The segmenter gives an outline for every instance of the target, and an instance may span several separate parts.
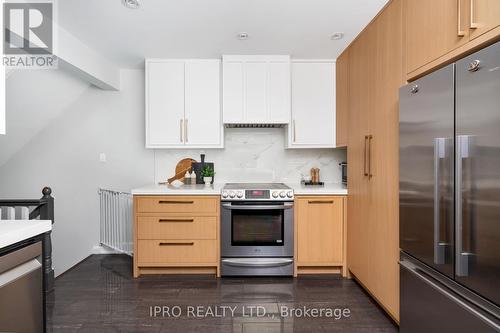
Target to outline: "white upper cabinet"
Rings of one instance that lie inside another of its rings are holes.
[[[292,62],[291,66],[292,94],[292,118],[291,123],[288,127],[288,148],[330,148],[336,146],[336,114],[335,110],[336,106],[335,93],[335,61],[309,60],[302,61],[298,60]]]
[[[227,124],[288,124],[290,120],[290,56],[223,56],[223,121]]]
[[[184,62],[151,62],[147,61],[146,67],[146,147],[150,148],[159,147],[166,144],[173,146],[183,146],[183,140],[181,128],[184,117]]]
[[[146,148],[223,148],[223,128],[221,120],[220,93],[220,60],[189,60],[179,59],[171,60],[147,59],[146,64]]]

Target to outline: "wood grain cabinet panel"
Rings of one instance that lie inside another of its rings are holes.
[[[496,0],[404,0],[405,5],[406,29],[406,66],[407,80],[414,80],[438,68],[448,64],[466,55],[476,51],[493,43],[500,39],[500,1]]]
[[[407,24],[406,26],[407,74],[451,51],[469,41],[470,0],[406,0],[406,10]]]
[[[403,84],[405,73],[403,58],[403,2],[399,0],[392,0],[348,49],[349,55],[349,97],[348,200],[347,261],[350,272],[395,320],[399,320],[399,271],[398,266],[399,248],[398,189],[398,89]]]
[[[138,217],[138,238],[143,240],[152,239],[217,239],[217,224],[216,217],[192,216],[164,215],[159,216],[142,216]]]
[[[471,40],[476,38],[493,29],[500,26],[500,1],[496,0],[470,0],[470,29],[471,27],[470,38]]]
[[[336,65],[336,83],[337,81],[336,90],[336,147],[347,147],[348,143],[348,127],[349,105],[349,51],[347,50],[337,58]]]
[[[345,226],[344,205],[345,198],[341,196],[298,196],[295,201],[296,229],[296,264],[298,268],[298,273],[311,272],[329,272],[339,271],[345,265],[344,258],[344,230]],[[318,271],[313,269],[318,267]]]
[[[220,277],[220,195],[203,196],[165,195],[160,196],[150,195],[135,195],[134,200],[134,254],[133,258],[134,278],[144,274],[214,274]]]
[[[150,265],[159,266],[173,264],[186,265],[211,264],[217,261],[217,241],[209,240],[138,240],[138,261],[139,265],[149,266]]]
[[[202,213],[216,213],[218,209],[218,201],[215,197],[181,196],[157,196],[141,197],[143,196],[137,198],[137,212],[142,213],[193,213],[197,214]]]

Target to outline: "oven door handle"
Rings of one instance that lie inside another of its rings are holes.
[[[289,209],[293,208],[293,203],[286,203],[283,205],[233,205],[229,204],[222,204],[221,206],[226,209],[231,210],[278,210]]]
[[[293,259],[281,258],[236,258],[232,259],[221,259],[222,263],[229,266],[242,267],[250,267],[261,268],[274,267],[287,266],[293,263]]]

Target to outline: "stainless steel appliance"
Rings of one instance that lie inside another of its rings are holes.
[[[343,162],[339,164],[341,168],[342,182],[342,184],[347,186],[347,178],[348,180],[347,173],[347,162]]]
[[[500,332],[500,43],[497,43],[405,86],[400,89],[400,288],[401,292],[400,331],[404,332]]]
[[[44,332],[43,305],[43,283],[41,258],[42,252],[42,243],[38,242],[30,245],[22,244],[13,248],[0,252],[0,331],[11,332]]]
[[[276,183],[267,184],[231,183],[224,186],[221,195],[221,275],[228,276],[262,275],[271,276],[293,276],[294,235],[293,228],[294,217],[293,212],[293,190],[284,184]]]

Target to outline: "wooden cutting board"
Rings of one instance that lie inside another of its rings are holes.
[[[187,171],[191,172],[192,166],[192,164],[198,162],[195,160],[190,158],[186,158],[181,160],[177,163],[175,170],[175,175],[172,177],[168,179],[169,184],[175,180],[181,180],[185,177],[184,176]]]

